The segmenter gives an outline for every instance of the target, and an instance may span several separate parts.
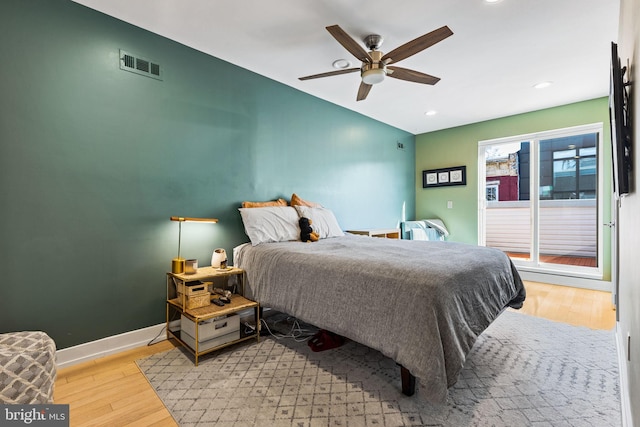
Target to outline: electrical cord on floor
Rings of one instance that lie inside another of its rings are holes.
[[[245,321],[244,323],[243,323],[245,327],[244,332],[245,335],[250,335],[254,333],[255,331],[255,326]]]
[[[267,330],[270,335],[278,340],[287,338],[291,338],[298,342],[302,342],[306,341],[312,337],[317,331],[312,330],[303,328],[298,320],[294,318],[289,317],[285,320],[292,322],[291,330],[285,334],[278,333],[274,333],[269,326],[265,319],[260,319],[262,324]]]
[[[151,346],[152,345],[157,343],[155,342],[166,329],[166,325],[165,325],[156,336],[147,343],[147,346]]]
[[[297,318],[289,316],[284,319],[276,320],[273,326],[275,326],[280,322],[285,321],[292,324],[289,332],[285,334],[273,332],[264,318],[260,319],[261,323],[266,329],[271,336],[279,340],[280,339],[291,338],[298,342],[302,342],[306,341],[312,337],[317,333],[317,329],[311,329],[303,328]],[[255,333],[255,326],[245,321],[243,324],[245,328],[244,333],[248,335]],[[166,324],[154,338],[147,343],[147,347],[157,343],[156,341],[166,330]]]

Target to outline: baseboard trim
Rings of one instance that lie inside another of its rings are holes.
[[[539,282],[565,286],[568,286],[599,291],[611,292],[612,288],[612,282],[600,280],[578,277],[565,276],[557,274],[536,272],[527,270],[523,268],[517,267],[522,279],[535,282]]]
[[[155,342],[165,340],[167,335],[162,332],[167,324],[163,323],[157,325],[112,336],[56,351],[56,360],[58,368],[63,368],[75,365],[77,364],[145,345],[155,339]]]
[[[56,351],[56,362],[58,368],[64,368],[103,357],[109,355],[146,345],[153,340],[156,342],[166,340],[166,334],[164,334],[165,322],[157,325],[112,336]],[[264,308],[263,316],[269,316],[271,308]],[[180,320],[175,321],[179,327]],[[254,309],[250,309],[252,313]]]
[[[618,359],[619,372],[621,395],[621,405],[622,427],[634,427],[631,410],[631,401],[629,393],[629,381],[627,375],[628,371],[628,367],[625,348],[627,347],[619,324],[616,324],[616,343]]]

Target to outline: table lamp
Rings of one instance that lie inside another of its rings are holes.
[[[170,219],[172,221],[177,221],[179,225],[178,254],[177,257],[172,260],[172,273],[177,273],[175,274],[183,273],[185,268],[185,259],[180,257],[181,241],[181,226],[183,222],[196,222],[213,223],[217,223],[219,219],[211,218],[201,218],[183,217],[171,216]]]

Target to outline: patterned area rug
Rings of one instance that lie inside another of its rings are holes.
[[[478,338],[456,385],[450,389],[447,405],[432,405],[421,399],[419,380],[416,394],[411,397],[402,395],[400,389],[400,371],[393,361],[378,352],[353,342],[325,352],[312,353],[306,343],[288,339],[261,338],[260,342],[245,343],[202,357],[198,366],[194,367],[192,356],[179,347],[136,362],[180,426],[451,426],[620,426],[621,422],[617,358],[613,331],[595,331],[506,311]]]

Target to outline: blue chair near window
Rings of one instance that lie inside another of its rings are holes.
[[[427,220],[405,221],[401,223],[402,238],[410,240],[437,240],[444,241],[449,234],[448,230],[442,220],[438,219],[425,219]]]

